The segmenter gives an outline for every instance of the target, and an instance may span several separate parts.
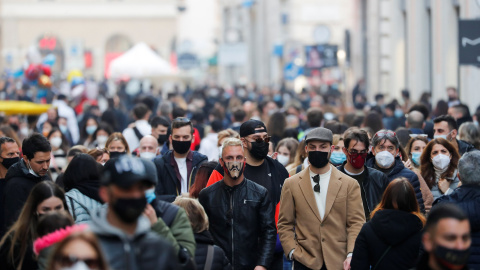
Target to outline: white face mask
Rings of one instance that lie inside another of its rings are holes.
[[[79,261],[70,267],[63,267],[59,270],[90,270],[90,269],[83,261]]]
[[[145,159],[152,160],[156,157],[156,154],[151,152],[142,152],[141,154],[140,152],[140,157]]]
[[[386,151],[381,151],[383,152],[380,152],[375,155],[375,159],[378,165],[383,168],[390,168],[393,163],[395,159],[395,158],[390,152]]]
[[[439,154],[433,158],[432,161],[433,164],[435,168],[440,170],[444,170],[449,166],[450,162],[450,157],[442,154]]]
[[[96,138],[98,144],[102,145],[106,145],[105,144],[108,139],[108,136],[100,135]]]
[[[57,148],[61,146],[62,142],[62,138],[60,137],[54,137],[50,139],[50,143],[53,147]]]
[[[278,154],[277,157],[277,161],[278,161],[284,166],[286,166],[288,163],[290,159],[290,157],[288,156]]]
[[[29,173],[37,177],[41,177],[36,173],[35,173],[31,167],[29,161],[27,164],[27,168],[29,169]]]

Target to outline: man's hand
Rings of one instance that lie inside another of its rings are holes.
[[[150,220],[151,224],[152,225],[156,223],[158,219],[155,211],[153,207],[149,204],[148,203],[143,213],[146,217]]]
[[[438,182],[438,188],[441,190],[442,194],[446,194],[445,193],[448,189],[450,185],[450,181],[446,180],[448,179],[440,178]]]
[[[344,262],[344,270],[349,270],[351,269],[350,265],[352,257],[351,255],[349,258],[348,256]]]
[[[265,267],[261,266],[257,266],[253,269],[256,270],[267,270]]]

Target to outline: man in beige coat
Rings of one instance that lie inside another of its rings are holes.
[[[310,166],[292,177],[286,180],[283,187],[281,196],[278,229],[280,239],[287,258],[293,259],[293,269],[326,269],[330,270],[345,269],[350,269],[350,262],[356,238],[365,221],[365,217],[363,207],[359,185],[356,180],[340,172],[328,162],[332,149],[332,132],[324,128],[317,128],[310,131],[306,136],[306,151],[308,155]]]

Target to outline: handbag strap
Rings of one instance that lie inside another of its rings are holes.
[[[204,269],[206,270],[210,270],[212,269],[212,265],[214,252],[214,246],[212,245],[208,245],[208,247],[206,261]]]
[[[375,265],[372,269],[373,270],[375,270],[385,256],[391,248],[392,246],[390,245],[385,251]]]

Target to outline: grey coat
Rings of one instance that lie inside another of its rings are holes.
[[[68,208],[69,211],[74,219],[76,224],[85,223],[89,222],[91,219],[91,213],[95,211],[98,208],[102,207],[101,203],[83,194],[77,189],[74,188],[66,192],[65,196]]]

